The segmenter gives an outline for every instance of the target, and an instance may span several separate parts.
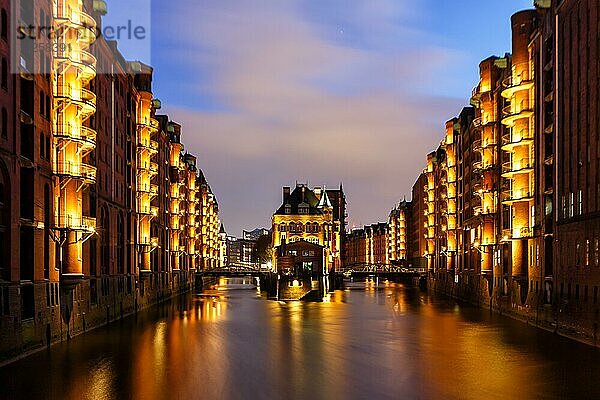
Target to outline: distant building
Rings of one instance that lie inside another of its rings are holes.
[[[409,221],[412,216],[412,203],[405,200],[402,200],[390,213],[388,223],[388,259],[392,264],[406,262],[408,258],[408,242],[409,238],[408,234],[409,230]]]
[[[342,241],[345,234],[346,202],[342,186],[337,190],[331,190],[318,187],[310,188],[305,184],[297,184],[293,191],[288,187],[284,187],[282,203],[273,216],[272,224],[274,255],[274,266],[277,262],[277,255],[283,244],[301,241],[305,241],[322,246],[325,258],[324,267],[326,271],[341,268],[342,246]]]
[[[248,240],[254,240],[254,241],[258,240],[261,236],[265,236],[269,235],[271,231],[269,229],[263,228],[256,228],[255,230],[249,231],[243,230],[242,238]]]
[[[344,243],[346,257],[345,262],[345,266],[360,264],[389,264],[389,249],[388,245],[389,241],[388,232],[389,234],[389,228],[387,223],[377,223],[363,227],[362,229],[354,229],[346,235],[346,239]]]

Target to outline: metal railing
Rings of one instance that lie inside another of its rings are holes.
[[[96,218],[85,216],[79,216],[64,214],[57,214],[56,217],[56,223],[58,228],[64,228],[76,230],[95,231],[96,227]]]
[[[61,162],[55,162],[55,173],[58,175],[62,175],[87,180],[92,182],[96,180],[96,174],[97,168],[93,166],[83,163],[67,161]]]

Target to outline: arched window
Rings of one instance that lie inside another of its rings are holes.
[[[282,223],[282,224],[279,225],[279,231],[282,232],[286,232],[286,225]]]

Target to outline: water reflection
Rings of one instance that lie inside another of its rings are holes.
[[[254,287],[256,281],[224,281],[198,295],[190,295],[74,340],[0,369],[0,399],[162,399],[166,398],[211,399],[338,399],[390,398],[469,399],[600,398],[600,392],[595,380],[600,374],[600,355],[598,351],[476,308],[460,306],[451,301],[432,297],[414,288],[383,281],[354,284],[350,290],[332,292],[323,303],[276,302],[264,300]]]

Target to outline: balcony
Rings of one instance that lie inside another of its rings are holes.
[[[79,216],[64,214],[60,214],[56,216],[56,227],[60,229],[69,229],[74,230],[91,232],[95,232],[96,228],[96,219],[92,217],[84,216]]]
[[[72,28],[77,30],[78,32],[77,36],[73,36],[77,41],[90,44],[96,39],[96,22],[94,18],[88,14],[80,10],[75,10],[65,7],[64,3],[58,1],[57,6],[57,11],[55,21],[59,23],[62,28]]]
[[[94,183],[96,180],[96,167],[83,163],[67,161],[68,162],[57,162],[55,165],[55,174],[60,176],[83,180],[85,182],[90,183]]]
[[[138,184],[137,187],[137,191],[143,193],[147,193],[153,196],[159,195],[158,194],[158,185],[154,184]]]
[[[520,227],[522,228],[503,229],[503,236],[502,241],[514,240],[515,239],[529,238],[533,237],[533,230],[528,227]]]
[[[148,129],[152,132],[157,131],[159,128],[159,123],[156,119],[152,118],[148,118],[146,117],[137,124],[140,126]]]
[[[74,87],[70,85],[60,85],[56,87],[55,98],[59,99],[67,103],[71,103],[76,105],[79,107],[84,118],[94,113],[96,109],[96,95],[88,89]]]
[[[83,126],[76,124],[72,124],[69,123],[65,124],[59,124],[55,126],[54,136],[61,139],[66,140],[70,140],[82,143],[84,147],[95,148],[97,134],[96,131],[88,127]]]
[[[490,120],[489,116],[481,116],[473,119],[472,124],[473,128],[476,130],[480,130],[480,129],[485,127],[490,124],[494,123],[494,121]]]
[[[514,175],[524,173],[529,173],[533,171],[533,165],[532,161],[528,158],[523,158],[523,159],[504,162],[502,166],[502,176],[508,178],[512,177]]]
[[[510,131],[502,135],[502,150],[507,151],[513,151],[515,147],[532,144],[533,138],[528,129],[523,129],[518,132]]]
[[[83,50],[76,51],[70,50],[68,51],[60,52],[55,58],[55,60],[64,64],[65,69],[71,66],[76,68],[82,79],[87,82],[91,80],[96,74],[96,66],[97,60],[90,52]]]
[[[524,190],[509,190],[502,192],[502,196],[501,196],[503,204],[510,205],[516,202],[527,201],[533,200],[533,191],[526,189]]]
[[[504,107],[502,111],[505,116],[502,120],[502,124],[510,127],[514,125],[518,120],[531,118],[533,115],[533,110],[531,110],[529,105],[527,101],[525,101],[519,106],[515,106],[511,105]]]
[[[156,141],[152,140],[144,139],[140,139],[138,142],[138,148],[139,148],[143,151],[147,151],[151,153],[157,153],[158,151],[158,144]]]
[[[530,89],[534,86],[533,75],[530,71],[531,69],[531,63],[526,62],[524,63],[516,64],[512,66],[512,72],[511,76],[507,77],[502,83],[505,88],[501,93],[501,96],[507,99],[511,99],[517,92]]]

